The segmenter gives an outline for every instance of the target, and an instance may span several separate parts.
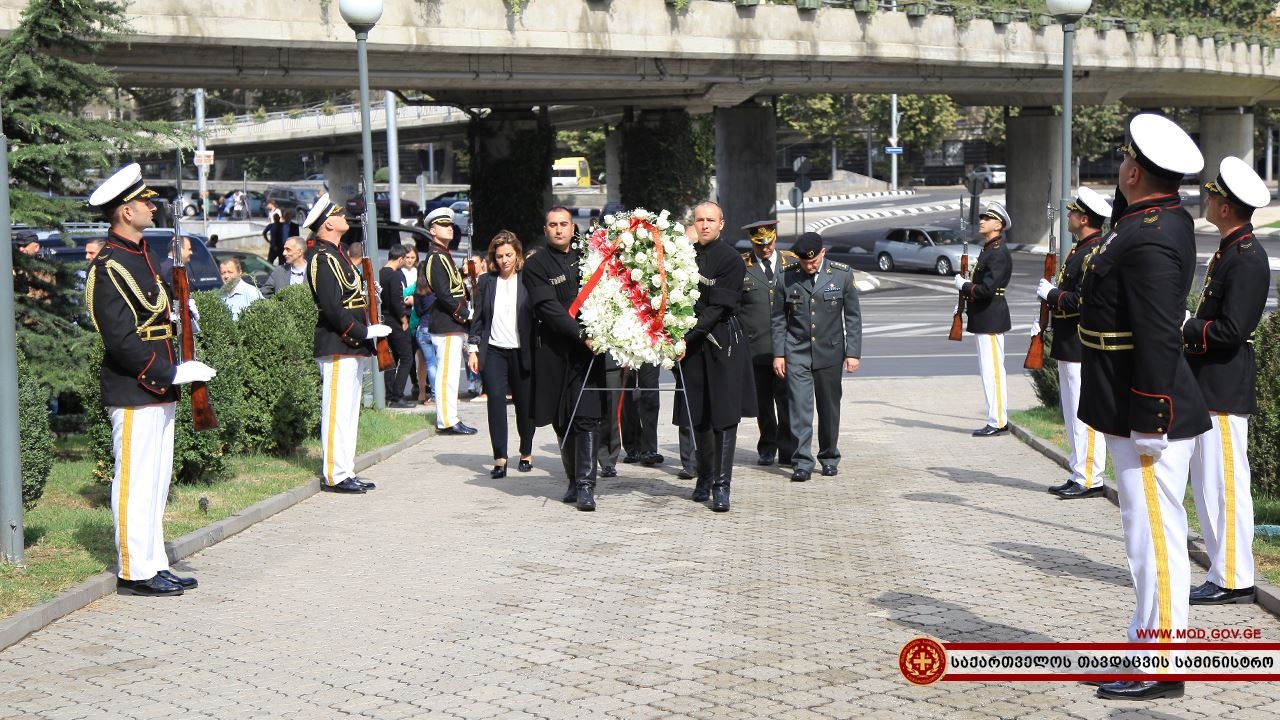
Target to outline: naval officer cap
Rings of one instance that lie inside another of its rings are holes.
[[[1002,223],[1003,229],[1007,230],[1011,227],[1012,223],[1008,212],[1002,204],[997,202],[991,202],[986,205],[981,213],[980,217],[987,217],[995,219]]]
[[[304,227],[313,232],[317,232],[327,218],[342,212],[342,208],[332,202],[327,192],[319,197],[308,213],[304,222]]]
[[[447,220],[447,224],[452,224],[453,216],[451,209],[447,207],[439,207],[427,214],[424,220],[424,225],[429,226],[438,220],[443,219]]]
[[[129,163],[119,169],[99,185],[89,197],[87,205],[100,211],[105,215],[109,215],[114,209],[132,201],[148,199],[157,196],[156,192],[148,188],[143,181],[141,169],[139,163]]]
[[[741,229],[747,232],[748,236],[753,244],[762,245],[768,245],[776,240],[776,228],[778,224],[778,220],[760,220],[744,226]]]
[[[1250,166],[1238,157],[1228,156],[1222,160],[1216,180],[1205,183],[1204,187],[1206,191],[1225,198],[1245,207],[1258,208],[1267,206],[1271,199],[1270,192],[1265,183]]]
[[[1128,141],[1119,149],[1142,167],[1160,177],[1170,180],[1179,180],[1185,175],[1200,172],[1204,166],[1204,159],[1199,149],[1187,133],[1169,118],[1151,113],[1143,113],[1135,116],[1129,123]]]
[[[1112,207],[1103,196],[1088,187],[1080,186],[1077,191],[1076,198],[1066,205],[1068,209],[1105,219],[1110,217],[1112,213]]]
[[[812,232],[806,232],[799,237],[792,248],[792,250],[801,260],[811,260],[817,257],[823,248],[822,238],[819,234]]]

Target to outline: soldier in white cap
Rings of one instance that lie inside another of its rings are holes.
[[[425,320],[438,365],[432,390],[437,403],[436,428],[438,434],[470,435],[478,432],[461,421],[457,407],[459,377],[462,370],[462,353],[469,334],[471,309],[468,292],[461,273],[449,252],[454,230],[451,211],[448,207],[432,210],[425,218],[427,230],[432,240],[430,251],[422,264],[421,277],[425,278],[435,299]]]
[[[316,241],[306,271],[306,278],[319,312],[313,343],[313,353],[322,375],[321,418],[321,491],[362,495],[375,485],[356,476],[354,464],[364,365],[372,353],[371,340],[390,335],[390,328],[382,324],[366,325],[366,299],[362,289],[362,276],[339,245],[349,226],[341,207],[332,202],[327,192],[319,198],[305,219],[304,226]]]
[[[1205,217],[1220,230],[1220,246],[1209,263],[1196,314],[1183,324],[1185,353],[1210,413],[1211,429],[1196,437],[1191,462],[1191,481],[1197,512],[1211,565],[1205,582],[1190,592],[1191,605],[1252,603],[1255,596],[1252,546],[1254,523],[1247,452],[1248,416],[1257,410],[1255,381],[1257,369],[1250,339],[1261,318],[1268,298],[1270,273],[1267,255],[1254,236],[1251,221],[1254,210],[1270,204],[1271,193],[1257,173],[1238,157],[1222,159],[1217,179],[1204,184]]]
[[[1068,230],[1077,239],[1062,264],[1054,281],[1041,280],[1036,294],[1050,306],[1052,332],[1051,355],[1057,362],[1061,408],[1065,426],[1071,476],[1061,485],[1049,488],[1050,492],[1064,499],[1078,499],[1105,496],[1105,440],[1102,434],[1077,418],[1079,404],[1082,348],[1078,333],[1080,310],[1079,287],[1085,261],[1100,245],[1103,226],[1112,213],[1112,206],[1097,192],[1083,186],[1078,189],[1076,198],[1068,204]]]
[[[197,360],[177,361],[170,340],[173,334],[169,295],[149,257],[143,230],[153,226],[155,192],[145,186],[139,165],[131,162],[114,173],[91,194],[88,204],[101,212],[110,224],[106,243],[88,268],[85,287],[86,305],[106,350],[100,373],[101,399],[111,423],[115,466],[111,494],[118,565],[117,591],[121,594],[170,597],[197,586],[196,579],[172,574],[165,548],[162,522],[172,474],[175,409],[179,396],[178,385],[211,380],[217,372]]]
[[[1012,225],[1008,211],[999,203],[992,202],[985,207],[979,217],[978,231],[983,240],[983,246],[968,280],[959,274],[954,277],[954,286],[966,300],[967,330],[976,336],[980,371],[987,409],[986,425],[971,434],[976,437],[989,437],[1007,432],[1007,380],[1004,365],[1004,334],[1012,327],[1005,291],[1012,277],[1012,258],[1004,237]]]
[[[1139,114],[1130,121],[1119,174],[1111,231],[1084,265],[1079,336],[1083,346],[1080,420],[1105,433],[1116,476],[1126,553],[1138,602],[1127,633],[1130,642],[1160,642],[1156,637],[1168,633],[1173,637],[1187,628],[1190,575],[1186,515],[1182,505],[1195,438],[1211,427],[1208,411],[1181,346],[1185,301],[1195,275],[1196,253],[1192,218],[1181,205],[1178,189],[1182,175],[1201,171],[1203,156],[1188,135],[1168,118],[1153,114]],[[1142,700],[1183,695],[1183,683],[1153,680],[1109,682],[1098,687],[1099,698]],[[1139,653],[1138,660],[1158,663],[1174,661],[1168,650]]]

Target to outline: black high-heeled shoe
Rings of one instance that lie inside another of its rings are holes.
[[[502,465],[495,465],[490,474],[491,479],[500,479],[506,477],[506,464]]]
[[[530,472],[532,469],[532,463],[530,459],[520,459],[518,463],[518,467],[517,469],[521,472]]]

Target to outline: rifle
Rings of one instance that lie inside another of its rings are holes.
[[[361,272],[366,290],[366,296],[367,300],[365,308],[366,324],[371,325],[380,323],[380,314],[372,261],[368,256],[361,258]],[[394,367],[395,363],[387,337],[379,337],[374,340],[378,366],[378,370],[384,371]]]
[[[1050,318],[1050,308],[1048,302],[1042,300],[1040,304],[1039,324],[1040,328],[1039,332],[1033,336],[1023,365],[1024,369],[1037,370],[1043,368],[1044,348],[1044,337]],[[1044,265],[1043,278],[1051,280],[1056,272],[1056,256],[1051,252],[1046,254]]]
[[[177,318],[179,342],[179,356],[182,361],[195,360],[194,336],[196,332],[190,309],[190,288],[183,257],[183,237],[180,227],[182,192],[182,154],[179,148],[177,168],[177,199],[170,203],[173,217],[174,240],[172,246],[172,278],[173,294],[172,305],[173,315]],[[219,424],[208,394],[207,382],[192,382],[190,391],[193,427],[197,432],[217,428]]]
[[[963,336],[963,315],[965,311],[966,303],[966,298],[963,293],[958,293],[957,307],[953,317],[951,327],[947,338],[952,341],[960,341]],[[967,278],[969,269],[968,264],[969,259],[967,253],[967,240],[962,244],[962,255],[960,259],[960,276]]]

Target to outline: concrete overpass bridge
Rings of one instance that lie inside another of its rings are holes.
[[[519,15],[509,15],[504,0],[387,0],[384,15],[369,37],[371,87],[422,92],[441,104],[470,108],[525,108],[535,105],[577,105],[594,108],[683,107],[695,112],[717,111],[717,170],[723,195],[758,202],[773,198],[773,178],[755,180],[763,169],[748,158],[772,152],[772,118],[747,101],[786,92],[945,93],[964,104],[1049,108],[1060,99],[1062,34],[1058,26],[1034,27],[1025,21],[1002,25],[981,18],[959,26],[951,16],[908,17],[902,12],[863,13],[835,6],[807,12],[788,5],[743,6],[710,0],[693,0],[680,12],[662,0],[529,0]],[[92,60],[114,68],[126,85],[175,87],[350,88],[356,85],[354,41],[334,2],[269,0],[252,3],[199,0],[155,0],[129,6],[131,31]],[[1260,45],[1086,28],[1077,33],[1075,94],[1078,104],[1123,101],[1136,107],[1191,106],[1206,108],[1201,127],[1211,167],[1222,154],[1252,155],[1252,119],[1240,107],[1280,104],[1280,53]],[[1031,111],[1009,123],[1011,206],[1025,232],[1041,233],[1032,216],[1041,214],[1046,180],[1057,163],[1057,118],[1047,111]],[[27,0],[0,0],[0,32],[14,26]],[[730,223],[740,210],[730,201]]]

